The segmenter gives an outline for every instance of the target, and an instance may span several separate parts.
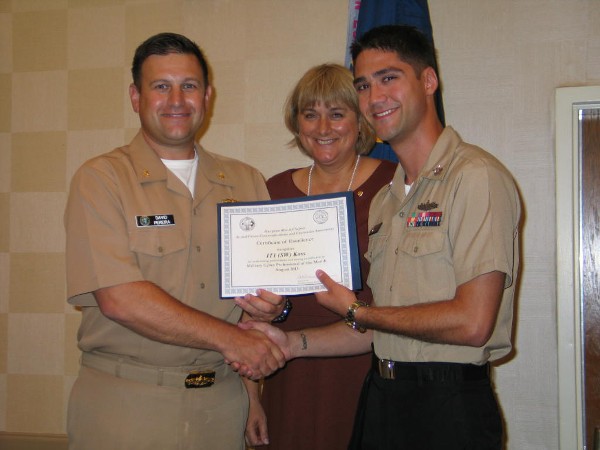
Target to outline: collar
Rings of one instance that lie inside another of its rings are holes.
[[[421,179],[425,178],[436,181],[441,181],[445,178],[449,168],[456,154],[456,150],[463,141],[452,127],[446,126],[438,138],[423,168],[413,183],[419,184]],[[401,165],[399,165],[394,176],[390,190],[391,193],[400,199],[406,198],[404,190],[405,184],[405,172]]]
[[[136,174],[140,183],[153,182],[167,179],[167,169],[159,157],[149,145],[144,138],[141,129],[129,144],[128,151]]]
[[[456,150],[463,141],[452,127],[448,126],[444,128],[432,150],[427,161],[417,179],[424,178],[441,181],[445,178],[449,167],[456,154]]]
[[[140,130],[130,143],[129,150],[131,160],[140,183],[152,182],[166,180],[168,175],[168,170],[159,157],[149,145],[144,138]],[[196,151],[198,158],[199,172],[211,183],[227,186],[234,186],[235,177],[226,170],[220,159],[214,154],[207,151],[201,146],[197,144]]]

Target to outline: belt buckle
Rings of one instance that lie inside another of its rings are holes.
[[[379,373],[382,378],[386,379],[395,380],[395,365],[394,361],[385,359],[379,359],[378,364]]]
[[[202,388],[209,387],[213,385],[215,381],[215,371],[196,371],[190,372],[184,381],[185,388],[191,389],[192,388]]]

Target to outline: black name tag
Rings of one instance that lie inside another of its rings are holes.
[[[165,214],[163,215],[140,216],[136,216],[136,223],[138,227],[146,227],[167,226],[171,226],[175,224],[174,215],[170,214]]]

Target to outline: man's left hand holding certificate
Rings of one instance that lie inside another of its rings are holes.
[[[259,287],[281,295],[305,294],[326,290],[316,277],[315,270],[322,269],[334,280],[352,290],[361,290],[361,282],[354,205],[352,191],[301,198],[259,202],[225,203],[218,205],[219,239],[220,297],[230,298],[256,292]]]

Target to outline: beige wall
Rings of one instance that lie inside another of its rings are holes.
[[[70,175],[86,159],[128,141],[138,125],[128,103],[129,65],[134,47],[152,33],[168,30],[184,33],[200,43],[212,65],[217,96],[209,128],[202,141],[206,148],[248,161],[269,176],[285,168],[306,164],[298,152],[284,147],[289,138],[281,122],[281,106],[290,87],[309,66],[326,61],[343,62],[348,0],[0,0],[0,432],[64,433],[66,399],[79,365],[75,339],[80,314],[65,304],[62,216]],[[554,88],[567,85],[600,84],[600,2],[596,0],[429,0],[434,36],[439,53],[447,119],[466,139],[491,150],[512,170],[522,190],[528,219],[523,235],[523,272],[517,316],[516,351],[514,357],[496,370],[498,390],[509,430],[509,449],[558,448],[556,342],[553,124]]]

